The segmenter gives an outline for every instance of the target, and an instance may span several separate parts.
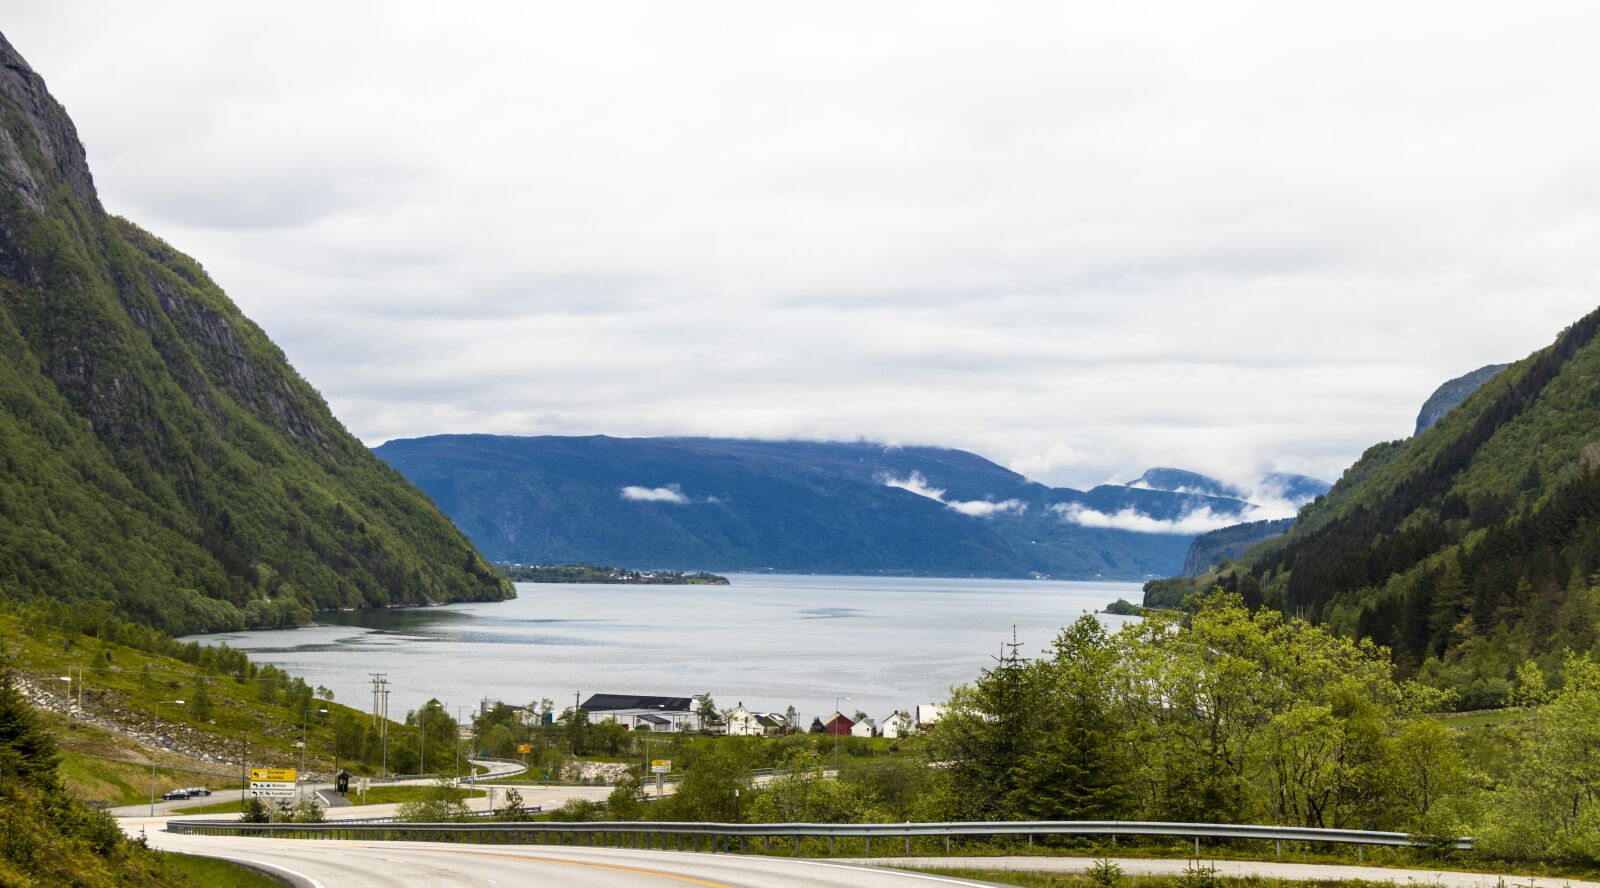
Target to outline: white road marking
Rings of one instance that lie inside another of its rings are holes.
[[[320,881],[310,876],[287,867],[250,858],[234,857],[223,857],[222,859],[245,863],[255,866],[277,871],[305,881],[315,888],[327,888]],[[217,856],[215,855],[203,855],[207,856]]]

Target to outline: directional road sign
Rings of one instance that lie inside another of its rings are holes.
[[[258,798],[293,798],[295,794],[294,789],[260,789],[252,787],[248,792],[251,797]]]
[[[250,777],[251,781],[295,782],[297,777],[296,769],[274,768],[250,768]]]

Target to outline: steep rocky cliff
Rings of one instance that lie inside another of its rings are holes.
[[[102,207],[73,124],[41,79],[0,35],[0,599],[96,605],[170,631],[292,624],[323,608],[503,598],[513,592],[428,499],[351,436],[263,332],[240,313],[197,262]]]
[[[1429,396],[1419,411],[1414,434],[1420,434],[1432,426],[1484,384],[1509,365],[1505,364],[1490,364],[1445,382]]]

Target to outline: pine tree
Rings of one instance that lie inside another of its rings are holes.
[[[1115,819],[1126,810],[1129,797],[1123,752],[1126,743],[1124,721],[1115,710],[1110,684],[1116,653],[1100,622],[1087,614],[1062,631],[1054,646],[1053,657],[1044,663],[1044,710],[1037,742],[1028,750],[1012,808],[1021,815],[1036,819]]]

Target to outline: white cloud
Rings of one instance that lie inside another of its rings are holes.
[[[943,503],[945,490],[931,487],[924,476],[920,472],[914,471],[908,477],[901,479],[890,475],[883,478],[882,483],[886,486],[905,490],[920,496]]]
[[[953,501],[945,499],[946,490],[932,487],[920,472],[914,471],[905,479],[889,475],[882,476],[880,480],[886,486],[901,489],[938,502],[953,510],[969,516],[986,518],[1009,513],[1022,514],[1028,506],[1015,498],[997,502],[989,500]]]
[[[452,19],[427,3],[325,4],[312,28],[274,3],[171,0],[160,15],[114,0],[11,0],[4,31],[72,114],[106,205],[196,256],[365,441],[468,430],[512,434],[712,435],[888,440],[969,448],[1048,484],[1081,486],[1167,464],[1232,478],[1275,468],[1333,479],[1370,443],[1408,434],[1420,404],[1438,383],[1483,364],[1524,356],[1592,307],[1600,223],[1600,115],[1591,114],[1600,5],[1570,2],[1473,7],[1433,0],[1306,5],[1262,2],[978,5],[929,0],[908,17],[897,4],[813,4],[802,17],[763,3],[508,4]]]
[[[945,503],[948,507],[963,514],[976,517],[990,517],[1001,514],[1012,513],[1020,514],[1026,510],[1026,504],[1016,499],[1010,499],[999,502],[987,501],[952,501]]]
[[[1244,522],[1259,519],[1233,514],[1219,514],[1206,507],[1194,510],[1174,520],[1157,519],[1130,507],[1110,514],[1076,504],[1057,504],[1050,508],[1060,513],[1064,521],[1086,527],[1130,531],[1140,533],[1171,534],[1199,534]]]
[[[648,488],[640,486],[626,486],[621,489],[621,494],[624,499],[641,502],[658,502],[683,505],[691,502],[690,498],[684,494],[678,485],[667,485],[669,486]]]

